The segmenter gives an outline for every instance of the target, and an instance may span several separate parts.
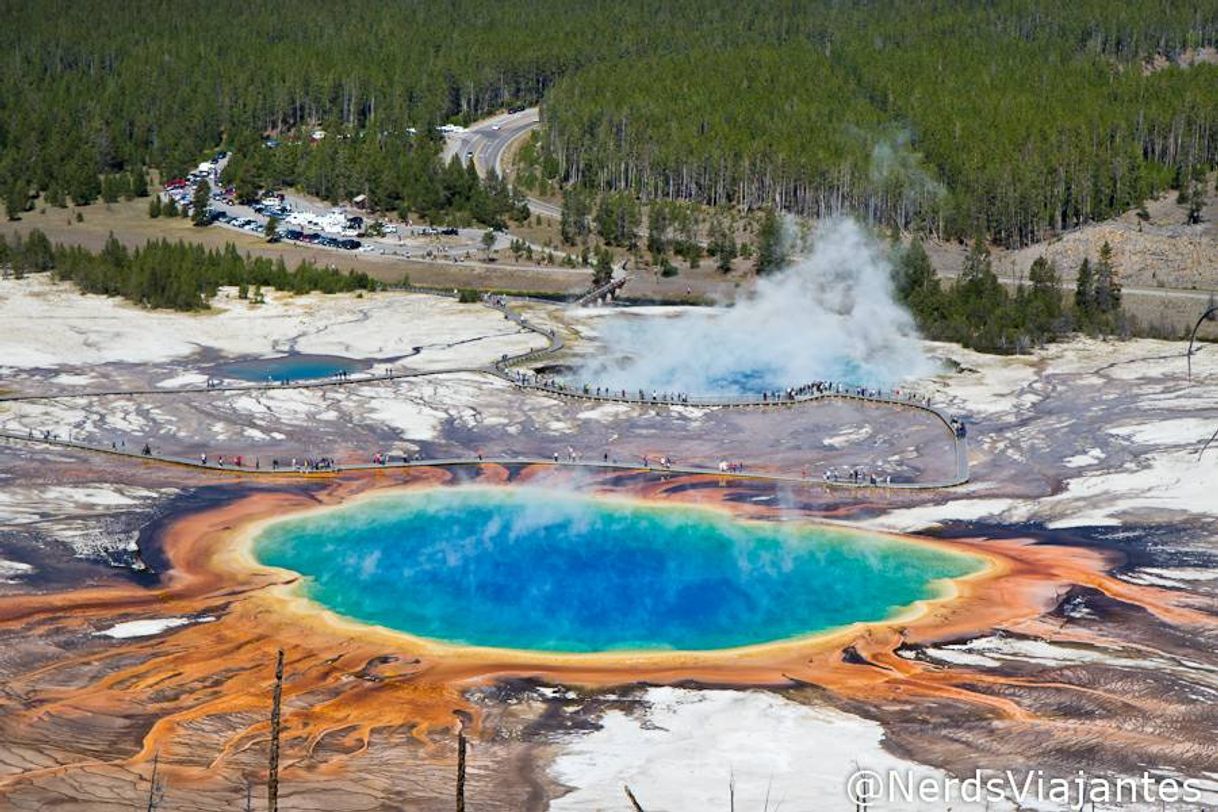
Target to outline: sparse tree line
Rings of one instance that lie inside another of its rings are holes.
[[[1041,256],[1031,264],[1026,285],[1021,281],[1012,293],[995,274],[988,247],[978,238],[969,250],[960,275],[948,285],[939,279],[921,243],[916,241],[900,252],[894,267],[894,287],[897,298],[910,309],[923,335],[930,339],[956,342],[982,352],[1004,354],[1024,353],[1075,332],[1128,336],[1135,326],[1121,308],[1121,285],[1109,245],[1105,242],[1095,263],[1085,257],[1079,267],[1073,297],[1067,307],[1060,274],[1054,263]]]
[[[146,307],[190,311],[207,309],[220,286],[236,286],[239,298],[258,303],[263,301],[263,287],[299,294],[316,291],[326,293],[379,289],[381,284],[362,272],[342,272],[303,260],[291,270],[282,259],[243,256],[231,242],[223,250],[209,249],[197,244],[162,240],[151,241],[131,251],[111,235],[99,253],[76,246],[53,245],[41,231],[35,229],[24,239],[18,237],[11,243],[0,236],[0,268],[5,266],[19,278],[30,272],[51,272],[54,278],[73,282],[82,292],[121,297]]]
[[[680,258],[691,268],[698,268],[705,257],[713,260],[717,269],[724,273],[730,272],[737,258],[753,258],[753,243],[736,238],[740,228],[751,232],[756,218],[742,217],[739,212],[728,208],[711,209],[692,202],[656,199],[644,208],[634,194],[624,191],[597,193],[574,186],[564,193],[560,213],[560,237],[568,245],[583,245],[585,250],[584,264],[588,264],[588,246],[598,240],[602,247],[595,249],[597,256],[605,252],[604,246],[623,248],[633,255],[637,264],[649,263],[671,276],[677,272],[670,258]],[[781,223],[776,212],[771,208],[761,214],[757,224],[758,261],[754,267],[761,274],[779,267],[775,250],[781,239]]]

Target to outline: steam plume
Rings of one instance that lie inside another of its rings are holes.
[[[784,388],[818,380],[885,386],[933,373],[933,366],[922,351],[911,315],[894,300],[887,250],[850,219],[823,223],[807,252],[778,273],[759,280],[753,292],[727,309],[686,310],[672,317],[639,317],[625,313],[608,318],[602,334],[609,355],[589,360],[580,371],[582,380],[609,387],[707,394]]]

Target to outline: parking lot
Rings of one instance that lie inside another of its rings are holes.
[[[484,262],[488,260],[482,241],[486,229],[441,227],[374,219],[361,210],[352,207],[334,206],[290,192],[268,194],[256,202],[242,203],[235,200],[233,188],[222,185],[220,178],[229,156],[219,151],[212,160],[201,163],[187,177],[168,181],[162,194],[165,199],[173,199],[179,208],[190,208],[198,183],[206,179],[211,189],[208,218],[213,225],[265,236],[268,219],[274,217],[278,224],[274,240],[292,242],[339,251],[352,251],[422,261],[449,262]],[[494,253],[507,248],[511,242],[509,234],[498,232],[489,261],[495,261]]]

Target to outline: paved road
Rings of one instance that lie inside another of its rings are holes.
[[[1123,285],[1121,290],[1124,295],[1158,298],[1192,300],[1199,302],[1208,302],[1213,294],[1209,291],[1191,289],[1134,287]],[[1020,284],[1030,285],[1026,275],[1022,276],[1009,275],[999,273],[998,278],[1001,283],[1008,287],[1016,287]],[[960,271],[937,269],[940,276],[947,279],[954,279],[960,276]],[[1076,286],[1073,280],[1062,280],[1059,285],[1062,290],[1072,294]]]
[[[501,178],[504,174],[503,159],[509,145],[518,138],[523,137],[540,124],[538,108],[532,107],[514,114],[502,114],[479,121],[462,131],[448,134],[442,157],[446,162],[454,155],[458,155],[463,161],[471,158],[479,174],[484,175],[492,168]],[[529,197],[528,201],[531,213],[556,218],[561,216],[560,207],[552,203]]]
[[[509,145],[516,139],[525,135],[540,124],[538,108],[529,108],[516,114],[503,114],[482,120],[463,131],[448,135],[444,155],[446,161],[452,154],[459,154],[463,158],[472,157],[479,174],[485,174],[488,168],[492,168],[503,177],[503,157]],[[1127,295],[1137,297],[1188,300],[1200,302],[1207,302],[1212,294],[1208,291],[1151,287],[1153,288],[1125,286],[1122,291]],[[556,218],[561,216],[560,207],[555,204],[529,197],[529,206],[533,213]],[[1004,285],[1014,287],[1021,281],[1015,277],[999,276]],[[940,270],[941,276],[954,279],[957,273]],[[1074,286],[1072,282],[1062,282],[1062,288],[1071,292]]]

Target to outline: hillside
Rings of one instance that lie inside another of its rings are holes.
[[[1212,2],[1050,3],[1045,0],[841,4],[825,0],[602,3],[549,0],[465,0],[443,5],[298,2],[289,21],[276,8],[218,0],[197,13],[146,0],[125,3],[29,1],[6,4],[0,29],[0,193],[18,214],[39,191],[53,204],[89,202],[103,193],[107,176],[128,186],[154,167],[175,175],[221,144],[248,158],[269,134],[295,144],[315,126],[335,135],[276,174],[307,177],[309,190],[325,195],[363,191],[396,205],[445,212],[445,201],[409,200],[436,189],[438,123],[470,119],[513,104],[541,101],[547,125],[545,171],[568,184],[747,207],[774,206],[810,216],[850,211],[876,223],[957,239],[983,232],[1002,245],[1021,247],[1061,230],[1113,216],[1171,188],[1191,186],[1218,158],[1218,69],[1208,57],[1218,39],[1218,7]],[[272,179],[264,160],[248,183]]]

